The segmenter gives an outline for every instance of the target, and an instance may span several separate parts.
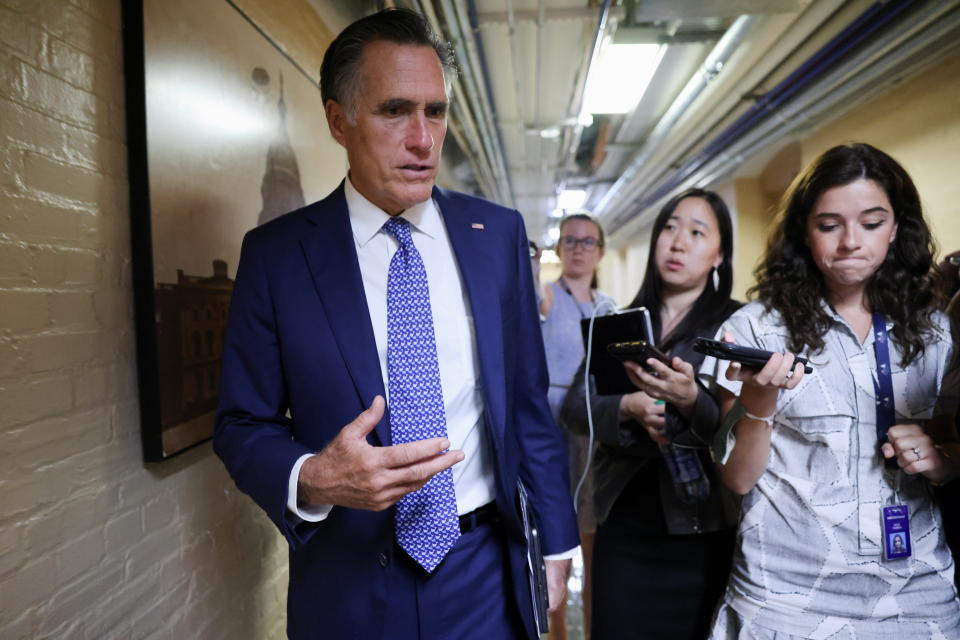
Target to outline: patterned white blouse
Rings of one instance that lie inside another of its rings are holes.
[[[886,469],[877,443],[874,382],[876,366],[873,331],[862,344],[848,324],[827,305],[823,306],[834,322],[826,335],[824,352],[808,356],[814,369],[795,389],[782,391],[777,403],[768,466],[755,487],[743,498],[738,533],[738,546],[727,591],[716,618],[711,638],[868,638],[873,639],[960,638],[960,603],[953,583],[954,563],[942,532],[941,516],[924,478]],[[927,341],[925,352],[904,369],[900,364],[900,352],[892,340],[890,355],[898,423],[921,421],[956,411],[958,388],[940,389],[953,352],[947,318],[937,313],[935,335]],[[735,313],[720,330],[732,332],[738,344],[775,351],[787,351],[787,333],[776,312],[768,313],[755,301]],[[913,554],[910,558],[886,561],[882,556],[881,508],[896,501],[909,506]],[[708,384],[717,384],[738,395],[740,383],[725,379],[726,362],[707,357],[699,372]],[[736,445],[732,434],[720,434],[719,449]]]

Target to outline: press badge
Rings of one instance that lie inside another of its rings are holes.
[[[884,544],[885,560],[891,560],[910,557],[912,553],[912,548],[909,525],[909,511],[907,505],[893,505],[882,508],[882,533]]]

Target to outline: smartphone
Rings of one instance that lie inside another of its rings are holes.
[[[607,345],[607,353],[621,361],[629,361],[641,365],[645,369],[653,373],[653,369],[647,365],[647,360],[651,358],[658,360],[671,367],[671,359],[654,346],[643,340],[638,341],[612,343]]]
[[[761,369],[773,354],[772,352],[704,338],[697,338],[694,344],[694,350],[700,353],[720,359],[738,362],[743,366],[750,369]],[[814,372],[806,358],[797,356],[795,361],[804,364],[804,372],[808,374]]]

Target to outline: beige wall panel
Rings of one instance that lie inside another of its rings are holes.
[[[805,164],[830,147],[852,141],[866,142],[884,150],[903,164],[916,183],[942,255],[960,248],[960,180],[957,175],[960,164],[960,53],[948,58],[869,104],[818,130],[802,142],[803,160]]]
[[[323,54],[335,35],[321,19],[306,0],[233,0],[236,5],[292,58],[318,83]]]

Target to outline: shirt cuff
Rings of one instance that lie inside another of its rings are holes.
[[[581,547],[577,546],[565,552],[554,554],[544,555],[544,560],[567,560],[572,559],[580,553],[580,548]]]
[[[726,464],[736,443],[736,438],[733,432],[735,426],[741,419],[745,417],[746,410],[738,399],[733,405],[715,436],[712,446],[710,450],[712,459],[721,464]]]
[[[304,454],[294,464],[289,478],[287,508],[290,513],[303,521],[312,522],[319,522],[326,519],[334,505],[298,505],[298,481],[301,468],[307,459],[316,454]]]

